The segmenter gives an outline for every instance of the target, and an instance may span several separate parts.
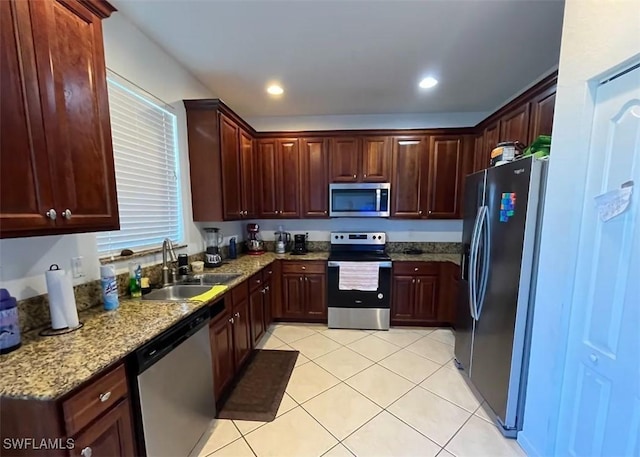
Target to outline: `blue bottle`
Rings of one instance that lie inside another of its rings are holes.
[[[232,259],[236,259],[237,257],[237,250],[236,239],[237,238],[233,237],[230,239],[229,246],[229,258]]]

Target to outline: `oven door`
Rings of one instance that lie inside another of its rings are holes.
[[[390,217],[390,184],[386,183],[359,183],[357,184],[330,184],[329,192],[330,198],[330,217]]]
[[[378,288],[376,291],[344,290],[339,290],[339,265],[347,262],[343,261],[340,262],[328,261],[328,308],[390,308],[391,296],[390,292],[391,286],[391,261],[386,261],[378,262],[379,266],[379,275]],[[352,263],[359,263],[355,261]]]

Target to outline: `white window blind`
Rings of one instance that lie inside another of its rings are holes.
[[[108,88],[120,225],[120,231],[101,232],[97,236],[99,253],[117,253],[126,248],[138,251],[160,246],[166,237],[177,243],[182,241],[182,217],[179,180],[178,153],[176,142],[176,117],[165,104],[114,74],[108,73]]]

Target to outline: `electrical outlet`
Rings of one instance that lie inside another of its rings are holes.
[[[72,272],[72,276],[74,279],[81,278],[85,276],[83,268],[83,256],[78,256],[80,257],[76,257],[72,258],[71,262]]]

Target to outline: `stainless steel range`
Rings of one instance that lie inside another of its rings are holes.
[[[331,246],[328,265],[328,328],[367,329],[388,330],[390,323],[391,275],[391,259],[386,253],[386,234],[382,232],[331,232]]]

